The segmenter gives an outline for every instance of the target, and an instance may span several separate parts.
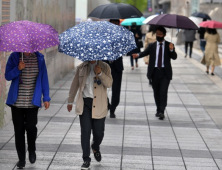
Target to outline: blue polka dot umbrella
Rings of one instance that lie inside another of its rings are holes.
[[[137,48],[134,36],[132,32],[123,27],[115,25],[106,21],[98,21],[94,22],[83,22],[78,25],[67,30],[59,35],[60,44],[58,48],[60,52],[65,54],[76,58],[82,61],[105,60],[111,60],[109,61],[115,60],[134,49]]]

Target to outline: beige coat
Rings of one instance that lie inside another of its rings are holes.
[[[145,40],[145,44],[144,49],[146,49],[150,43],[152,43],[156,41],[156,34],[153,34],[152,36],[152,32],[150,32],[146,34]],[[144,62],[147,63],[149,63],[149,56],[145,56],[144,58]]]
[[[206,44],[205,51],[205,55],[202,60],[201,63],[206,65],[207,66],[217,66],[221,65],[220,56],[219,58],[218,49],[218,43],[220,43],[220,38],[219,34],[214,34],[216,35],[205,33],[205,39],[207,43]]]
[[[107,88],[111,87],[112,85],[113,80],[111,74],[111,70],[108,64],[105,63],[101,61],[98,61],[98,65],[100,66],[102,70],[102,74],[99,78],[103,84],[97,85],[97,83],[94,83],[94,90],[93,92],[95,97],[93,99],[92,114],[92,118],[96,119],[100,119],[106,117],[108,110],[107,105],[108,107],[107,96]],[[81,63],[77,68],[76,73],[71,86],[69,93],[68,103],[73,103],[78,90],[78,94],[76,102],[75,113],[79,115],[82,115],[84,106],[83,93],[87,78],[90,72],[90,66],[88,61]]]

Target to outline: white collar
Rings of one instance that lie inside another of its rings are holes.
[[[162,43],[162,45],[165,45],[165,39]],[[159,46],[160,44],[161,43],[157,41],[157,45]]]

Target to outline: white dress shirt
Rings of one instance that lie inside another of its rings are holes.
[[[85,86],[83,92],[83,98],[94,98],[93,88],[94,86],[94,81],[96,76],[95,74],[94,69],[97,64],[97,62],[93,64],[90,64],[89,62],[90,68],[90,72],[87,78]],[[102,71],[101,73],[97,76],[101,76],[102,75]]]
[[[158,60],[159,56],[160,42],[157,41],[156,55],[155,67],[158,67]],[[164,67],[164,57],[165,43],[165,39],[162,43],[162,67]]]

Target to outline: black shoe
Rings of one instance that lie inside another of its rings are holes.
[[[93,149],[93,145],[91,145],[92,150],[94,154],[94,156],[97,162],[100,162],[102,158],[101,155],[100,151],[96,151]]]
[[[88,170],[90,167],[90,162],[85,161],[82,165],[81,168],[81,170]]]
[[[188,55],[185,55],[185,59],[187,56]]]
[[[31,164],[34,164],[36,161],[36,155],[35,151],[29,151],[29,160]]]
[[[25,167],[26,161],[18,161],[16,165],[17,165],[17,169],[23,169]]]
[[[160,113],[156,113],[155,116],[158,117],[160,116]]]
[[[189,57],[192,58],[191,54]]]
[[[206,71],[207,74],[209,74],[209,71]]]
[[[110,111],[110,118],[116,118],[116,116],[114,112]]]
[[[211,73],[212,76],[214,76],[214,73]]]
[[[162,120],[165,118],[165,117],[164,113],[160,113],[159,115],[159,119]]]

